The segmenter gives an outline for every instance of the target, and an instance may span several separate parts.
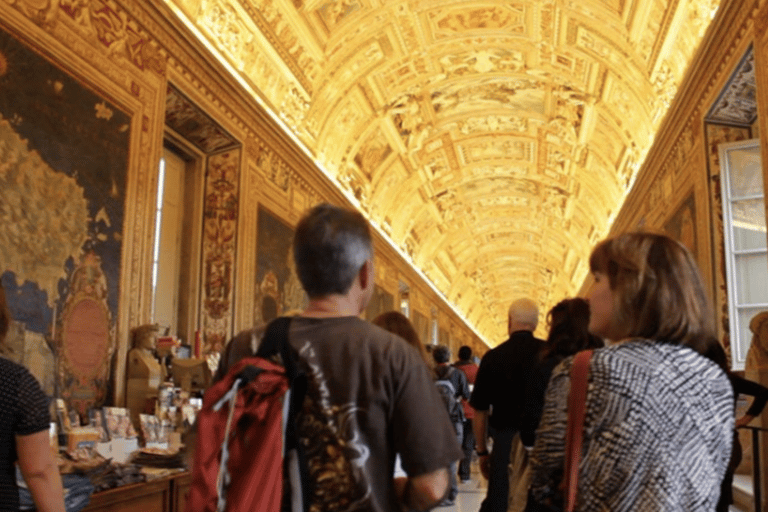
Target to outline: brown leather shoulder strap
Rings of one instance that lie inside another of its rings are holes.
[[[578,475],[581,453],[586,403],[587,385],[589,369],[589,364],[593,351],[587,350],[578,353],[575,357],[571,370],[571,385],[568,403],[568,415],[566,436],[565,469],[565,512],[574,512],[578,485]]]

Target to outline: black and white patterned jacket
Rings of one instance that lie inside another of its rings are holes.
[[[632,340],[595,351],[590,362],[587,404],[576,510],[582,512],[605,511],[617,512],[628,511],[714,511],[719,495],[721,482],[730,457],[734,424],[734,405],[732,388],[726,375],[715,363],[686,347],[643,340]],[[533,473],[531,490],[534,498],[541,503],[559,499],[558,487],[562,479],[570,372],[573,358],[567,358],[555,369],[548,385],[542,418],[538,428],[532,458]]]

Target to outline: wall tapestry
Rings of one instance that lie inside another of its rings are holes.
[[[254,318],[255,325],[269,321],[282,314],[305,309],[308,300],[302,288],[295,269],[292,250],[294,230],[260,205],[258,210],[257,233],[257,263],[255,288],[256,292]]]
[[[34,371],[57,375],[53,389],[46,392],[66,399],[70,406],[82,414],[92,405],[101,405],[109,393],[110,357],[115,345],[115,330],[118,301],[124,207],[129,146],[130,117],[0,29],[0,206],[0,272],[13,318],[21,327],[13,331],[24,339],[15,346],[24,346],[24,354],[49,351],[56,354],[57,368],[35,368],[35,361],[24,361]]]

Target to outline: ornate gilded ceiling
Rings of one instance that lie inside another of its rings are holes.
[[[698,44],[719,5],[719,0],[474,0],[164,0],[248,90],[283,122],[319,165],[458,310],[492,346],[504,338],[508,302],[521,295],[540,302],[543,312],[562,298],[575,294],[586,276],[588,251],[608,230],[641,165]]]

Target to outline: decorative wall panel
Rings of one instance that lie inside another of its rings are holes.
[[[428,319],[425,315],[420,312],[416,310],[412,310],[411,320],[415,330],[423,344],[427,345],[431,343],[430,328]]]
[[[755,62],[754,52],[751,48],[745,55],[715,104],[711,108],[706,118],[707,122],[718,124],[729,124],[739,126],[749,126],[755,121],[757,114]]]
[[[206,154],[211,154],[231,149],[240,144],[235,139],[214,121],[204,112],[173,86],[169,84],[166,90],[165,123],[173,130]]]
[[[232,332],[234,290],[236,281],[234,273],[235,265],[236,238],[239,208],[239,183],[241,150],[235,149],[208,157],[203,218],[203,302],[200,322],[204,343],[204,354],[220,352]]]

